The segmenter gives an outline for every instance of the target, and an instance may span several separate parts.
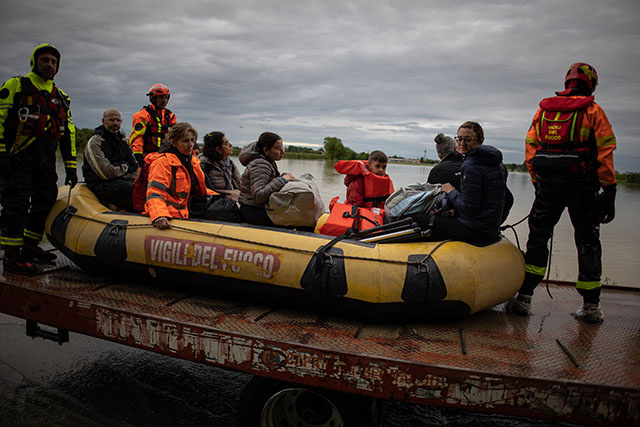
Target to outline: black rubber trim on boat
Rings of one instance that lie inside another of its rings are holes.
[[[95,256],[114,262],[120,262],[126,260],[127,256],[126,239],[126,233],[128,221],[124,220],[113,220],[104,228],[96,242],[94,249]]]
[[[332,247],[338,242],[347,237],[344,235],[334,238],[332,241],[318,249],[309,262],[300,280],[300,287],[311,291],[318,296],[342,296],[346,294],[348,289],[343,253],[343,249]]]
[[[66,232],[70,221],[78,209],[72,206],[67,206],[67,208],[63,210],[56,216],[52,222],[49,236],[48,237],[49,241],[57,248],[64,247],[66,238]]]
[[[424,255],[409,255],[406,274],[402,292],[402,299],[408,303],[414,303],[435,302],[443,300],[447,295],[447,291],[446,286],[437,265],[432,257]]]

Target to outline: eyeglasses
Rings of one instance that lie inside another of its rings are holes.
[[[475,138],[470,136],[460,137],[456,136],[454,138],[456,142],[460,143],[465,142],[463,143],[468,143],[472,142]]]

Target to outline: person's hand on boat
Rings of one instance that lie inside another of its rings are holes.
[[[65,168],[65,175],[66,173],[64,184],[68,185],[72,188],[77,184],[78,180],[76,168]]]
[[[153,222],[153,226],[159,229],[166,229],[170,227],[168,218],[164,217],[159,217]]]
[[[287,182],[291,181],[292,180],[296,178],[290,173],[284,173],[282,176],[286,181]]]
[[[236,202],[239,202],[240,191],[239,189],[236,189],[232,190],[228,190],[226,196],[228,198]]]
[[[446,193],[448,194],[449,193],[456,188],[451,184],[450,183],[446,183],[442,185],[441,190]]]

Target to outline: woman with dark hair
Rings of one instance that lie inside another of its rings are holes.
[[[240,182],[241,178],[240,173],[237,167],[230,157],[233,147],[224,133],[215,131],[207,134],[204,138],[204,146],[200,158],[202,168],[209,179],[210,184],[215,191],[222,194],[238,203],[240,192]]]
[[[483,145],[484,135],[482,127],[476,122],[467,121],[460,126],[455,139],[458,144],[458,151],[466,157],[462,164],[460,191],[450,183],[445,183],[442,187],[442,191],[447,193],[449,206],[454,209],[454,217],[423,214],[411,215],[421,228],[432,230],[428,240],[438,241],[443,240],[455,240],[481,244],[493,243],[499,239],[499,228],[501,223],[506,189],[506,178],[501,167],[502,153],[494,147]]]
[[[279,135],[271,132],[264,132],[259,136],[258,140],[243,148],[239,156],[239,161],[246,168],[241,178],[240,185],[240,195],[239,200],[241,213],[245,221],[251,224],[272,226],[274,225],[266,213],[265,206],[271,194],[280,190],[286,183],[295,178],[289,173],[280,174],[277,167],[276,162],[282,159],[284,151],[283,140]]]

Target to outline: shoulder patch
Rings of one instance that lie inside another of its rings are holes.
[[[0,99],[6,99],[9,95],[10,91],[6,88],[4,88],[0,90]]]
[[[140,122],[136,123],[136,124],[134,128],[137,131],[139,131],[143,129],[144,127],[144,125]]]

